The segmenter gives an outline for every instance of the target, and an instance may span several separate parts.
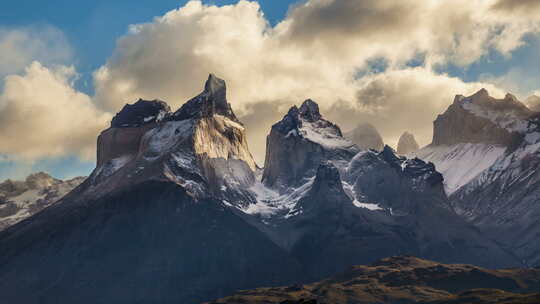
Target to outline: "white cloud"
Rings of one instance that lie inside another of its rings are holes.
[[[76,91],[72,86],[72,81],[76,74],[73,67],[58,66],[54,69],[48,69],[36,61],[27,67],[23,75],[10,75],[5,78],[4,89],[0,96],[0,153],[9,155],[11,159],[31,160],[46,157],[55,157],[75,154],[84,159],[94,159],[96,135],[107,126],[111,116],[96,109],[89,96]]]
[[[73,52],[66,38],[62,32],[56,28],[49,25],[21,27],[14,28],[0,27],[0,78],[7,75],[21,72],[34,60],[49,64],[64,64],[68,62],[72,59]]]
[[[220,7],[193,1],[150,22],[131,26],[129,32],[118,40],[116,49],[105,65],[94,73],[96,95],[92,98],[74,90],[69,82],[73,69],[50,70],[34,62],[24,76],[11,76],[7,78],[0,111],[0,140],[5,141],[4,152],[31,157],[72,153],[88,156],[93,153],[95,136],[111,116],[102,112],[115,113],[126,103],[140,98],[165,100],[174,107],[178,107],[201,90],[208,73],[212,72],[227,80],[230,100],[236,112],[258,131],[249,133],[254,150],[261,151],[271,123],[282,116],[288,106],[312,98],[319,102],[324,113],[346,128],[355,123],[367,120],[380,128],[387,141],[393,142],[405,128],[414,132],[423,144],[429,141],[433,120],[452,100],[454,94],[467,94],[488,84],[463,82],[459,79],[431,72],[432,66],[450,63],[465,66],[494,51],[507,55],[522,45],[525,34],[538,32],[539,19],[533,14],[523,14],[524,9],[507,8],[494,0],[457,0],[453,1],[423,0],[394,1],[390,0],[309,0],[292,7],[284,21],[273,27],[267,22],[257,2],[245,1]],[[369,74],[369,62],[378,59],[388,63],[388,69],[382,73]],[[29,144],[18,143],[10,133],[18,129],[22,128]],[[423,67],[408,69],[406,62],[418,58],[426,58]],[[26,109],[42,109],[33,122],[28,123]],[[40,125],[53,125],[52,130],[38,130]],[[27,124],[34,124],[31,128],[20,127]],[[254,108],[267,111],[253,112]]]
[[[249,112],[258,104],[273,104],[279,108],[270,115],[277,116],[289,106],[310,97],[319,102],[323,111],[336,111],[337,106],[352,109],[358,119],[375,120],[375,110],[384,122],[383,131],[391,142],[405,129],[415,132],[423,143],[429,140],[433,119],[452,101],[454,94],[466,94],[489,84],[465,83],[459,79],[437,74],[431,71],[431,66],[450,63],[466,66],[494,50],[506,55],[522,45],[524,34],[538,31],[538,21],[532,17],[510,18],[507,13],[493,8],[495,0],[417,1],[366,0],[338,1],[334,0],[308,0],[292,8],[285,19],[273,28],[269,25],[256,2],[240,1],[236,4],[219,7],[203,4],[199,1],[193,1],[150,22],[132,26],[130,32],[119,40],[117,48],[107,64],[95,73],[96,103],[110,111],[118,111],[123,104],[138,98],[162,98],[176,108],[200,91],[203,82],[210,71],[228,80],[229,98],[236,111],[250,121],[257,121],[271,114]],[[372,59],[381,59],[389,63],[389,69],[384,73],[359,77],[359,72],[365,70]],[[420,56],[426,59],[424,67],[416,69],[406,68],[406,62]],[[264,134],[249,136],[256,150],[262,150]],[[343,115],[334,117],[337,123],[348,124]],[[269,123],[264,130],[268,133]]]
[[[370,122],[379,130],[387,143],[395,147],[400,136],[405,130],[413,133],[420,144],[425,145],[431,142],[432,136],[432,123],[435,118],[446,110],[456,94],[470,95],[482,88],[486,88],[492,96],[502,98],[505,92],[491,84],[478,82],[467,83],[458,78],[442,74],[437,74],[425,68],[418,67],[399,70],[394,70],[367,76],[360,80],[362,84],[357,93],[358,103],[351,106],[344,103],[336,103],[329,111],[328,116],[336,121],[341,122],[344,128],[350,129],[362,121]]]

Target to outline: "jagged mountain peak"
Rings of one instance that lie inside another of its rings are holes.
[[[122,108],[120,112],[115,115],[111,122],[111,127],[121,128],[128,127],[138,127],[142,125],[151,123],[162,120],[171,110],[166,102],[159,100],[146,100],[140,99],[133,104],[127,104]]]
[[[405,131],[400,137],[398,142],[397,151],[398,154],[405,155],[418,150],[419,146],[413,134],[408,132],[409,131]]]
[[[263,177],[263,182],[269,187],[278,189],[305,184],[307,178],[313,177],[321,161],[330,160],[348,161],[358,152],[358,148],[350,141],[343,137],[341,130],[337,125],[323,118],[319,110],[319,105],[308,98],[299,108],[295,106],[291,107],[282,120],[273,125],[267,140],[267,147]]]
[[[312,190],[319,192],[324,192],[330,190],[339,191],[343,191],[343,188],[339,171],[336,166],[329,162],[324,162],[319,165],[316,173],[314,182],[312,186]]]
[[[173,116],[175,120],[183,120],[193,118],[211,117],[215,114],[224,116],[238,123],[240,123],[227,100],[226,93],[226,82],[213,74],[210,74],[204,86],[204,91],[197,96],[185,103],[179,110],[175,112]]]
[[[310,122],[313,122],[321,119],[322,117],[320,113],[318,104],[314,101],[310,99],[306,99],[302,104],[299,109],[299,115],[306,120]]]
[[[481,88],[481,89],[472,95],[472,97],[473,97],[477,98],[490,96],[490,95],[487,89],[483,88]]]
[[[130,127],[112,127],[102,132],[98,139],[98,164],[89,179],[92,186],[100,185],[104,193],[150,180],[163,180],[176,183],[186,188],[189,194],[198,198],[210,195],[218,198],[221,194],[238,195],[237,201],[249,202],[250,198],[243,194],[245,190],[238,190],[240,185],[245,188],[254,181],[255,162],[248,148],[244,125],[239,122],[226,98],[226,86],[225,81],[211,74],[205,83],[203,92],[191,99],[172,115],[168,111],[158,123],[135,124]],[[127,116],[135,110],[150,108],[157,113],[169,108],[164,103],[156,101],[139,101],[135,105],[127,107],[119,116]],[[137,115],[138,120],[145,115]]]
[[[225,97],[226,91],[226,82],[222,79],[218,78],[218,77],[211,73],[212,74],[209,74],[208,78],[205,84],[205,92],[208,92],[216,97]],[[218,100],[222,102],[223,99]]]
[[[451,145],[461,143],[470,143],[499,144],[510,147],[518,145],[522,140],[535,141],[538,136],[526,137],[528,133],[535,132],[537,125],[531,119],[534,113],[529,109],[513,95],[509,93],[502,100],[490,96],[487,90],[483,89],[468,97],[457,95],[452,105],[434,121],[433,145]]]

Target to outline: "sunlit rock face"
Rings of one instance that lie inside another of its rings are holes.
[[[438,116],[434,123],[433,145],[450,145],[460,143],[473,143],[500,144],[508,146],[513,146],[519,141],[523,132],[528,126],[523,122],[533,114],[527,107],[516,99],[513,95],[509,94],[503,99],[492,98],[484,88],[468,98],[461,95],[456,96],[453,104],[442,114]]]
[[[413,134],[412,134],[408,132],[404,132],[399,139],[397,149],[397,153],[401,155],[406,155],[410,153],[415,152],[419,149],[419,146]]]
[[[383,140],[380,134],[376,128],[372,125],[368,123],[360,123],[357,127],[350,131],[345,133],[344,136],[350,140],[355,144],[361,149],[365,150],[369,149],[373,149],[378,151],[382,151],[384,144]]]
[[[160,180],[170,180],[185,187],[192,196],[199,197],[211,195],[219,197],[226,194],[234,196],[239,204],[249,204],[253,197],[244,190],[254,183],[256,164],[248,148],[244,126],[239,122],[226,98],[226,82],[211,74],[205,84],[203,92],[187,102],[173,114],[167,104],[161,101],[148,101],[140,100],[133,105],[127,105],[116,115],[110,128],[104,131],[98,139],[98,160],[97,167],[90,177],[90,188],[102,190],[92,192],[101,195],[138,181],[153,179]]]

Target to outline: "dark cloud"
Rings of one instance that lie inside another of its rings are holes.
[[[290,10],[288,18],[290,22],[289,34],[292,39],[305,41],[341,39],[345,36],[353,35],[367,39],[382,39],[400,32],[414,23],[416,18],[414,12],[417,6],[418,1],[369,0],[326,0],[322,1],[309,1]]]
[[[540,8],[540,1],[536,0],[499,0],[492,7],[494,10],[512,12],[512,13],[531,14],[535,14],[539,12]]]

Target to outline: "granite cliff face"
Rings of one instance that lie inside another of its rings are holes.
[[[343,135],[350,140],[355,144],[361,149],[365,150],[369,149],[373,149],[379,151],[383,150],[384,144],[383,140],[380,134],[374,126],[368,123],[362,123],[352,130]]]
[[[397,149],[397,153],[401,155],[406,155],[410,153],[416,152],[419,148],[419,146],[415,139],[414,135],[408,132],[404,132],[400,137],[398,143]]]
[[[521,103],[511,94],[507,94],[505,98],[499,100],[489,96],[488,90],[483,89],[468,98],[461,95],[456,96],[452,105],[448,108],[446,112],[438,116],[434,123],[433,145],[451,145],[459,143],[470,143],[501,144],[509,147],[514,146],[519,143],[522,137],[523,126],[521,121],[530,117],[533,113],[526,106]]]
[[[349,161],[359,150],[353,143],[343,137],[341,130],[338,126],[324,119],[320,114],[318,105],[313,100],[307,100],[299,107],[293,106],[281,121],[273,125],[270,133],[267,138],[267,148],[262,182],[267,186],[278,190],[302,185],[310,178],[314,176],[319,164],[324,161],[331,161],[336,163]]]

